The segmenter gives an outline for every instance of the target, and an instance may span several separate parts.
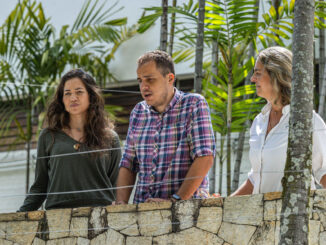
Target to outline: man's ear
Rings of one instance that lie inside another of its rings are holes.
[[[173,84],[175,79],[175,75],[173,73],[169,73],[168,75],[169,83]]]

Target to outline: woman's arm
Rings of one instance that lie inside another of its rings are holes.
[[[115,188],[117,180],[119,171],[119,165],[121,158],[121,152],[119,136],[115,133],[112,135],[114,135],[112,140],[113,140],[111,156],[110,163],[110,167],[108,173],[107,173],[112,184]]]
[[[248,178],[235,192],[230,195],[232,196],[243,195],[247,195],[252,194],[253,190],[253,186],[250,180]]]
[[[49,158],[39,158],[47,155],[46,150],[47,143],[45,139],[46,132],[42,131],[39,138],[38,142],[37,157],[35,173],[35,179],[33,184],[30,189],[29,194],[35,194],[33,195],[27,195],[22,206],[20,207],[18,211],[23,212],[28,211],[32,211],[37,210],[41,206],[45,199],[46,199],[47,195],[38,195],[38,193],[47,193],[48,177],[48,162]]]

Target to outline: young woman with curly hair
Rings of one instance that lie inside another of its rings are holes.
[[[38,142],[37,158],[34,182],[30,189],[30,193],[18,211],[26,211],[37,210],[42,204],[46,198],[45,209],[62,208],[70,208],[84,206],[102,206],[111,204],[115,197],[115,193],[112,189],[116,182],[121,154],[119,139],[118,135],[113,131],[113,125],[106,115],[104,109],[104,102],[99,89],[92,77],[81,69],[74,69],[65,74],[62,78],[54,97],[47,110],[46,120],[48,127],[42,130]]]

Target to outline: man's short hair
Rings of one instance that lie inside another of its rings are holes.
[[[137,62],[138,68],[146,63],[153,61],[155,62],[157,69],[159,69],[162,75],[165,76],[170,73],[173,73],[175,76],[174,64],[172,59],[170,55],[167,53],[163,51],[159,50],[154,50],[156,51],[151,51],[144,54],[137,60]]]

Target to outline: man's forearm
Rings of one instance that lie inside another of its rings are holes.
[[[136,173],[135,173],[128,169],[124,167],[122,167],[119,169],[119,173],[117,181],[117,185],[118,189],[117,188],[116,195],[116,202],[117,204],[122,203],[128,203],[129,198],[132,190],[132,187],[126,188],[118,188],[120,187],[134,185],[136,178]]]
[[[183,200],[187,200],[187,199],[191,198],[194,193],[198,188],[207,174],[209,170],[213,164],[213,160],[214,160],[213,156],[202,156],[204,157],[199,157],[195,159],[187,173],[186,177],[177,193]]]

